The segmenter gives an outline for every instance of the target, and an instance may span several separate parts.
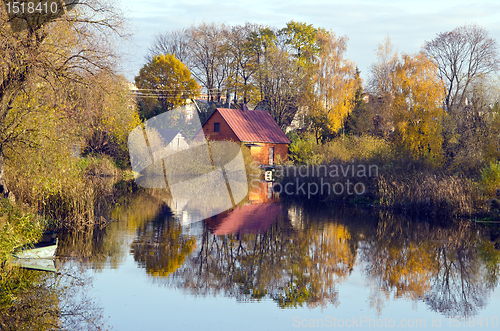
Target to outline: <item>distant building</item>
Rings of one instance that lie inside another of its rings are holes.
[[[217,108],[203,124],[203,134],[210,140],[228,140],[240,143],[244,143],[250,150],[251,155],[262,165],[274,165],[279,157],[282,161],[287,159],[289,140],[273,118],[267,111]]]
[[[158,160],[166,157],[172,154],[173,152],[182,150],[187,149],[189,145],[182,131],[180,130],[162,130],[162,137],[166,146],[160,149],[152,151],[153,157],[154,160]]]

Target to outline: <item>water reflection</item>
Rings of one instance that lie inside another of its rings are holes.
[[[222,294],[236,298],[240,301],[258,300],[269,298],[277,302],[280,307],[295,307],[305,305],[309,307],[324,306],[328,304],[338,304],[338,292],[336,286],[347,278],[348,274],[354,263],[355,257],[349,246],[350,235],[345,227],[331,224],[324,228],[312,228],[302,232],[297,232],[290,229],[289,222],[285,219],[280,219],[264,233],[241,235],[239,239],[234,235],[221,236],[213,235],[207,226],[203,232],[200,248],[175,274],[173,281],[175,285],[194,295],[209,295]]]
[[[93,280],[82,268],[65,266],[60,268],[59,274],[16,268],[3,268],[0,272],[0,330],[101,330],[106,326],[102,313],[103,309],[88,292]]]
[[[198,249],[174,275],[170,282],[194,295],[210,295],[221,294],[233,297],[240,301],[258,301],[264,299],[272,299],[282,308],[305,306],[312,308],[319,306],[339,305],[338,285],[347,279],[356,259],[356,242],[347,226],[329,220],[328,216],[317,217],[312,223],[307,219],[294,221],[306,225],[299,229],[294,228],[294,224],[289,217],[288,208],[278,202],[269,189],[267,183],[263,183],[259,194],[254,193],[249,204],[205,221]]]
[[[430,310],[449,316],[470,316],[478,314],[487,305],[489,296],[498,285],[500,266],[500,253],[491,240],[491,231],[468,221],[457,221],[439,224],[407,219],[387,213],[375,213],[359,210],[327,208],[323,205],[301,205],[278,201],[266,183],[262,183],[260,192],[253,191],[245,204],[204,221],[183,226],[183,219],[187,217],[182,209],[174,210],[171,198],[158,191],[137,190],[118,202],[111,214],[115,221],[93,235],[88,245],[77,236],[63,243],[61,254],[68,256],[78,254],[88,260],[87,265],[95,269],[118,266],[127,254],[131,254],[138,268],[143,268],[154,282],[180,289],[190,294],[203,296],[222,295],[244,302],[274,301],[279,308],[337,306],[343,304],[339,290],[349,279],[353,270],[362,270],[364,278],[371,290],[369,297],[359,299],[369,301],[372,308],[381,314],[388,301],[403,299],[425,303]]]
[[[360,251],[360,261],[364,263],[367,278],[373,289],[370,299],[371,304],[380,314],[385,302],[393,295],[397,298],[405,297],[414,300],[422,300],[434,311],[449,316],[472,316],[477,314],[481,308],[485,307],[488,296],[497,285],[497,277],[498,265],[487,267],[487,260],[498,259],[499,252],[494,250],[493,244],[486,239],[477,226],[470,222],[453,222],[441,225],[432,225],[428,223],[397,218],[392,215],[383,213],[379,217],[377,229],[373,236],[367,239]]]
[[[222,213],[205,220],[204,221],[215,235],[227,235],[236,234],[238,237],[244,234],[252,233],[255,234],[264,234],[270,227],[274,223],[279,219],[283,211],[282,207],[274,193],[272,183],[261,182],[259,186],[250,191],[248,202],[231,210]]]
[[[156,277],[166,277],[177,270],[184,262],[186,258],[193,250],[196,246],[196,241],[194,236],[186,236],[182,234],[182,226],[172,218],[172,214],[165,210],[157,214],[154,220],[140,225],[136,231],[136,237],[131,246],[131,252],[138,263],[141,267],[146,269],[147,273]]]

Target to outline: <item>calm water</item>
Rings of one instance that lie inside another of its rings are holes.
[[[263,188],[261,195],[250,197],[251,203],[203,222],[192,223],[177,202],[165,201],[162,197],[139,193],[117,202],[111,216],[114,221],[103,229],[84,235],[67,235],[62,238],[58,252],[63,266],[82,266],[92,277],[92,293],[111,327],[115,330],[286,330],[317,327],[327,329],[338,327],[360,329],[378,328],[451,329],[474,327],[480,329],[498,329],[500,324],[500,291],[498,287],[500,260],[498,228],[474,225],[470,223],[434,224],[406,219],[383,213],[376,214],[360,211],[341,211],[320,205],[296,205],[278,201]]]

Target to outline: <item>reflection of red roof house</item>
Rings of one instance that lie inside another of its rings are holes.
[[[261,234],[266,232],[270,226],[278,220],[279,216],[282,212],[281,205],[278,203],[273,191],[272,184],[265,182],[261,182],[259,186],[252,185],[250,192],[250,204],[244,205],[222,213],[207,219],[205,221],[208,226],[215,235],[228,235],[230,234],[241,235],[249,233],[254,234]]]
[[[237,207],[226,216],[216,228],[213,233],[216,235],[221,235],[238,234],[240,235],[249,233],[254,234],[260,234],[265,233],[272,224],[277,221],[281,211],[281,204],[277,203],[273,203],[271,204],[253,204],[243,205],[241,208]]]
[[[262,164],[275,164],[278,155],[284,161],[287,157],[289,140],[268,112],[255,110],[251,111],[247,110],[217,108],[203,125],[203,132],[208,139],[213,140],[231,140],[237,142],[242,142],[250,148],[251,155]]]

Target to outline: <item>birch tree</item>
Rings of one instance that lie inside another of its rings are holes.
[[[332,32],[319,32],[317,35],[318,43],[321,49],[317,58],[314,70],[314,95],[311,112],[313,124],[313,128],[316,133],[317,142],[322,139],[321,135],[329,134],[326,132],[322,133],[318,133],[318,129],[327,127],[330,133],[337,133],[343,126],[348,116],[354,107],[355,103],[355,94],[357,89],[360,85],[360,81],[356,75],[356,67],[352,62],[344,58],[347,47],[347,37],[338,37]]]

